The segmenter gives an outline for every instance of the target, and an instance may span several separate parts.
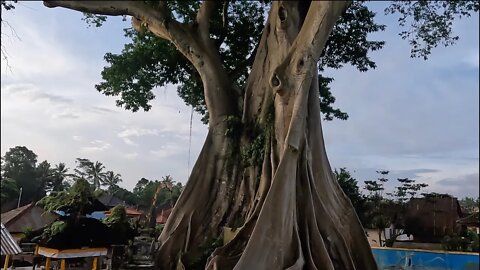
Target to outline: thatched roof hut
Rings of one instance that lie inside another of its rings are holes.
[[[453,233],[459,233],[461,230],[461,225],[456,222],[462,215],[461,209],[457,199],[450,196],[435,196],[437,197],[412,198],[407,205],[407,210],[405,216],[405,233],[414,235],[416,241],[425,242],[440,242],[444,236]]]
[[[7,212],[1,214],[1,218],[2,222],[11,234],[15,236],[15,235],[22,234],[27,228],[33,230],[37,230],[49,225],[57,219],[58,215],[54,213],[50,213],[45,211],[34,203],[31,203],[24,206],[17,208],[11,210]]]

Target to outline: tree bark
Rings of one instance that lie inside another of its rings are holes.
[[[202,79],[209,116],[209,131],[204,145],[183,192],[179,198],[159,238],[160,245],[156,261],[158,269],[193,269],[193,265],[204,255],[205,244],[221,237],[223,226],[238,228],[238,232],[232,241],[215,249],[202,269],[359,269],[377,269],[363,229],[349,200],[339,186],[328,162],[322,134],[317,74],[317,64],[320,54],[335,23],[348,6],[348,2],[332,1],[295,2],[291,1],[274,1],[259,44],[243,98],[238,95],[221,62],[215,45],[209,37],[209,19],[214,3],[205,1],[199,11],[196,25],[180,24],[171,19],[165,7],[152,11],[145,11],[141,4],[133,3],[130,9],[119,3],[117,7],[88,5],[96,1],[86,1],[75,7],[76,1],[48,1],[50,6],[61,6],[78,10],[117,16],[120,10],[134,17],[134,23],[144,26],[158,36],[171,41],[194,66]]]

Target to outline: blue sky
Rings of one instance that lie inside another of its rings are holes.
[[[126,40],[122,29],[130,26],[130,22],[113,17],[101,28],[87,28],[80,13],[63,9],[47,9],[39,2],[21,2],[13,12],[4,12],[4,18],[16,32],[18,39],[8,26],[2,25],[2,45],[8,53],[8,66],[2,59],[1,104],[1,154],[18,145],[25,145],[37,154],[39,161],[46,160],[52,163],[65,162],[71,168],[75,167],[74,158],[81,157],[102,161],[109,170],[122,174],[125,187],[131,189],[140,178],[157,179],[170,174],[175,180],[185,182],[189,168],[189,122],[191,109],[176,95],[176,86],[168,86],[154,91],[157,97],[150,112],[131,113],[115,106],[115,98],[103,96],[94,89],[104,65],[103,57],[106,52],[120,52]],[[371,55],[377,63],[377,69],[362,73],[350,67],[326,72],[335,78],[331,89],[337,99],[336,105],[351,115],[347,121],[323,122],[327,152],[333,168],[347,167],[359,182],[375,178],[375,170],[391,170],[391,187],[397,177],[409,177],[429,184],[427,191],[446,192],[459,196],[478,196],[479,172],[479,38],[478,15],[455,22],[454,29],[461,39],[452,47],[434,49],[428,61],[409,58],[409,45],[398,37],[399,30],[393,17],[384,17],[380,11],[378,21],[388,25],[385,32],[375,34],[374,38],[387,41],[385,48]],[[199,120],[201,116],[195,115],[192,128],[190,167],[194,163],[205,138],[207,129]],[[371,3],[375,10],[381,10],[383,3]]]

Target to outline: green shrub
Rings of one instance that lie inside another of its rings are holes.
[[[163,224],[157,224],[155,227],[155,235],[156,237],[160,236],[160,235],[163,230],[165,225]]]
[[[31,239],[34,232],[33,231],[32,227],[26,227],[23,232],[24,238],[24,239],[29,240]]]
[[[469,231],[463,236],[459,236],[455,234],[447,235],[442,239],[441,243],[444,250],[450,251],[479,252],[479,235],[473,231]]]
[[[109,216],[103,221],[106,225],[110,227],[118,224],[122,224],[130,226],[125,207],[121,205],[118,205],[112,208],[110,216]]]
[[[52,237],[59,233],[63,232],[67,225],[65,222],[61,221],[54,221],[50,226],[45,228],[42,234],[33,238],[32,241],[33,242],[45,241],[49,241]]]
[[[188,267],[185,269],[196,270],[203,270],[209,257],[213,252],[216,248],[221,247],[223,244],[223,239],[224,238],[221,237],[217,238],[213,238],[209,240],[204,244],[200,247],[200,249],[202,253],[199,257],[193,259],[188,263]]]

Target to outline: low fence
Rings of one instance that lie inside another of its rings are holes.
[[[479,253],[456,252],[436,251],[413,249],[389,248],[379,248],[375,247],[372,248],[373,254],[380,269],[384,270],[389,269],[399,269],[412,270],[416,269],[433,270],[479,270]]]

